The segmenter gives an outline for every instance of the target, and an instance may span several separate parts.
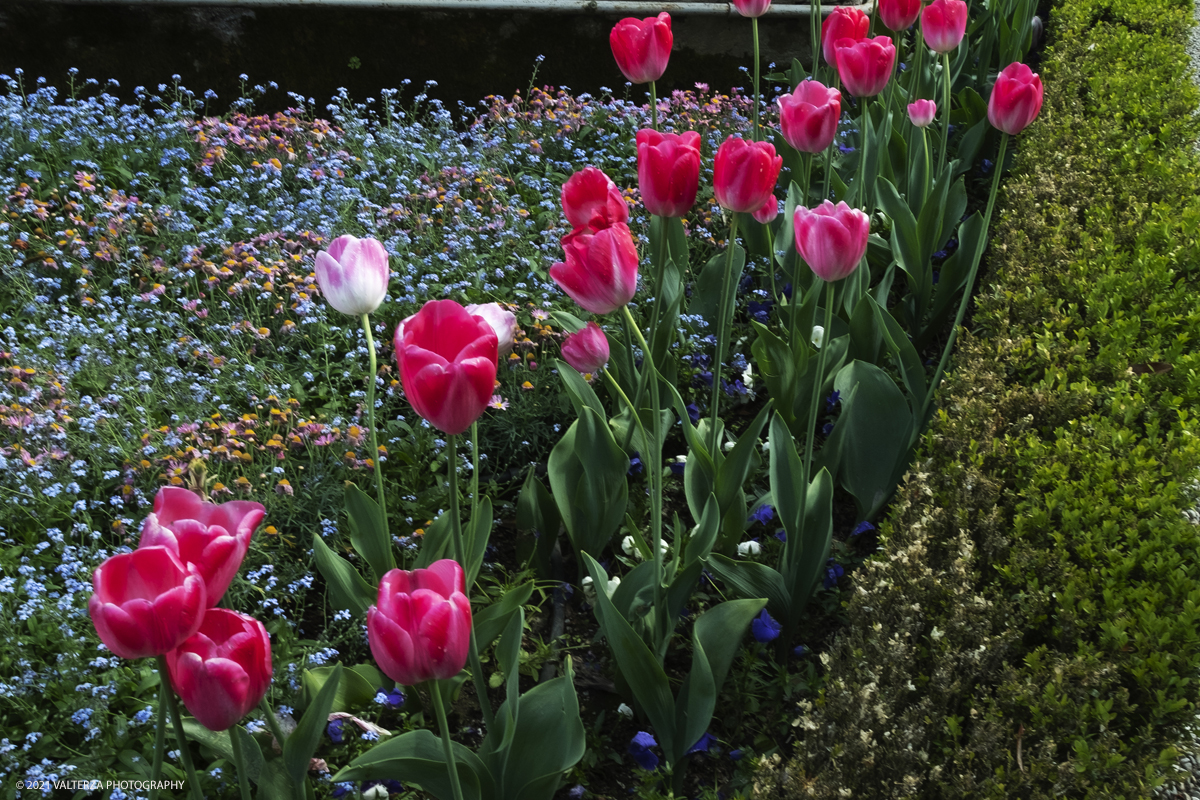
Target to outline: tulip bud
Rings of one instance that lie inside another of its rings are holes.
[[[821,33],[822,54],[826,63],[836,68],[835,44],[842,39],[848,38],[855,40],[867,37],[870,25],[870,18],[859,9],[837,6],[822,24]]]
[[[755,18],[763,16],[771,5],[771,0],[730,0],[739,14],[744,17],[751,18]]]
[[[792,93],[783,95],[778,98],[781,132],[785,141],[797,151],[814,154],[822,152],[830,146],[836,135],[841,109],[841,93],[814,80],[801,82]]]
[[[827,282],[833,282],[849,276],[857,267],[865,254],[870,226],[869,219],[865,213],[851,208],[843,201],[836,205],[827,200],[815,209],[800,207],[796,209],[794,219],[796,250],[817,276]]]
[[[328,301],[337,311],[353,316],[358,316],[375,311],[386,296],[389,277],[388,256],[382,244],[373,238],[359,239],[350,235],[343,235],[331,242],[327,251],[319,251],[314,262],[318,285]]]
[[[610,33],[610,45],[618,67],[628,80],[635,84],[648,83],[660,79],[666,68],[673,42],[670,14],[663,12],[657,16],[643,19],[626,18],[616,24]]]
[[[562,357],[569,365],[582,374],[595,373],[608,361],[610,354],[609,343],[602,329],[594,322],[588,322],[585,328],[569,335],[560,348]]]
[[[405,395],[417,413],[443,432],[454,435],[465,431],[486,409],[494,387],[498,357],[498,338],[488,321],[469,313],[452,299],[427,302],[417,314],[407,320],[393,340]]]
[[[517,325],[516,316],[496,302],[487,304],[472,304],[465,307],[466,313],[483,318],[492,328],[497,335],[498,343],[498,357],[504,358],[513,350]]]
[[[684,217],[694,204],[699,182],[700,158],[700,135],[692,130],[683,134],[661,133],[652,129],[643,129],[637,132],[638,180],[643,203],[651,214],[666,217]]]
[[[921,32],[927,47],[939,53],[948,53],[958,47],[965,34],[968,18],[968,5],[962,0],[936,0],[921,11]]]
[[[878,36],[873,39],[861,39],[857,41],[843,39],[835,43],[838,73],[847,92],[856,97],[869,97],[877,95],[883,90],[890,78],[896,54],[895,48],[890,37]]]
[[[1011,135],[1019,134],[1038,116],[1043,102],[1043,88],[1039,76],[1023,63],[1015,62],[1004,69],[999,75],[989,98],[988,109],[988,120],[995,128]]]
[[[584,309],[596,314],[605,314],[617,310],[630,301],[636,292],[638,268],[638,255],[629,228],[622,222],[593,234],[582,233],[563,240],[566,262],[555,263],[550,270],[550,276],[561,289]]]
[[[900,32],[906,30],[914,24],[920,13],[922,6],[922,0],[879,0],[878,8],[880,19],[887,28],[895,32]]]
[[[442,559],[431,564],[429,568],[410,571],[394,569],[385,574],[379,586],[377,604],[368,608],[367,629],[371,652],[384,674],[401,684],[414,685],[428,680],[452,678],[462,670],[467,660],[472,619],[470,603],[465,593],[465,576],[460,565],[451,559]]]
[[[571,175],[560,191],[564,215],[576,231],[583,228],[585,232],[594,233],[618,223],[628,223],[628,208],[620,190],[603,171],[595,167],[587,167]]]
[[[749,142],[731,134],[719,148],[715,158],[713,184],[714,194],[719,204],[730,211],[752,213],[762,208],[768,197],[772,196],[782,164],[782,157],[777,156],[773,145],[766,142]]]
[[[213,731],[226,731],[258,705],[270,687],[273,672],[269,637],[262,623],[253,618],[222,608],[212,608],[206,613],[199,630],[176,649],[167,654],[167,664],[171,683],[187,708],[200,724]]]
[[[110,557],[97,568],[93,575],[94,593],[89,600],[88,610],[100,639],[117,656],[130,659],[166,654],[184,642],[201,626],[207,605],[204,580],[194,566],[183,564],[167,547],[148,547]]]
[[[752,213],[752,217],[760,223],[765,225],[770,223],[778,216],[779,210],[779,204],[777,199],[773,194],[765,200],[763,205],[757,210]]]
[[[932,123],[936,116],[937,107],[934,101],[925,99],[920,99],[907,105],[908,114],[913,125],[919,128],[924,128],[928,126]]]
[[[166,547],[184,563],[195,566],[205,583],[208,608],[216,606],[223,597],[246,556],[252,535],[265,515],[264,505],[256,502],[235,500],[217,504],[203,500],[195,493],[185,488],[168,486],[160,489],[155,498],[152,511],[143,523],[139,549],[160,546]]]

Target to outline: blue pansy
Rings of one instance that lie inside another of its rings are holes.
[[[687,754],[702,752],[708,752],[710,747],[718,741],[717,737],[706,731],[694,745],[687,750]]]
[[[868,521],[862,521],[855,527],[851,533],[852,536],[859,535],[868,531],[876,530],[875,526]]]
[[[826,405],[825,409],[826,413],[831,412],[840,400],[840,391],[834,390],[826,399]]]
[[[337,719],[328,723],[327,728],[327,733],[331,741],[335,744],[341,744],[344,740],[344,734],[343,729],[345,724],[343,719]]]
[[[693,424],[698,424],[700,417],[700,410],[698,406],[694,404],[689,404],[686,408],[689,417]]]
[[[633,456],[630,459],[630,465],[627,474],[631,476],[641,474],[643,470],[643,465],[639,453],[635,452]]]
[[[775,513],[773,507],[768,504],[764,504],[753,511],[750,516],[751,521],[765,524],[774,519]]]
[[[839,578],[844,575],[844,571],[843,567],[832,559],[829,559],[827,567],[825,571],[824,584],[824,588],[830,589],[836,586]]]
[[[775,640],[779,635],[781,631],[781,625],[764,608],[758,617],[751,622],[751,633],[755,640],[762,643],[766,643]]]
[[[659,764],[659,757],[649,749],[657,746],[657,742],[650,733],[642,731],[637,733],[630,742],[628,752],[642,769],[649,771],[655,770]]]

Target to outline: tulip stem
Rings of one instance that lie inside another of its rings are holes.
[[[438,722],[446,760],[449,770],[452,788],[455,800],[463,800],[463,794],[457,770],[457,766],[449,733],[447,717],[438,681],[434,679],[429,682]]]
[[[727,338],[729,334],[732,312],[729,299],[733,277],[734,252],[738,222],[738,212],[732,212],[732,219],[727,247],[727,260],[719,303],[714,361],[712,365],[712,388],[710,444],[710,452],[715,464],[720,444],[718,432],[720,396],[720,379]]]
[[[233,757],[238,776],[239,787],[242,800],[252,800],[249,782],[249,777],[246,771],[244,756],[242,746],[239,737],[236,732],[236,726],[228,729]]]
[[[646,468],[649,473],[651,486],[650,499],[651,546],[655,565],[655,579],[653,588],[655,617],[655,650],[661,661],[663,648],[672,631],[671,620],[667,619],[665,600],[663,594],[662,515],[662,447],[659,427],[660,413],[660,398],[657,372],[654,365],[653,355],[626,303],[622,309],[644,352],[642,373],[649,384],[651,408],[650,432],[646,430],[637,409],[633,409],[634,417],[638,422],[645,443],[650,452],[646,456]]]
[[[943,53],[942,57],[944,85],[943,96],[944,107],[943,118],[943,134],[939,156],[939,171],[946,161],[948,150],[948,143],[950,132],[951,82],[949,58],[949,53]]]
[[[269,704],[265,696],[260,702],[260,708],[263,710],[265,719],[274,738],[282,751],[287,736],[283,733],[273,709]]]
[[[819,61],[821,53],[821,42],[819,33],[820,23],[821,8],[819,0],[810,0],[810,32],[813,62],[811,76],[815,81],[819,67]]]
[[[652,128],[656,131],[658,130],[657,103],[656,94],[656,86],[655,81],[650,81],[650,99],[652,124]]]
[[[184,766],[190,794],[194,800],[204,800],[195,770],[174,691],[168,686],[164,693],[166,697],[168,710],[171,717],[181,759]],[[169,680],[167,664],[165,655],[159,655],[157,659],[160,675],[165,682]]]
[[[802,475],[805,489],[800,499],[801,519],[803,523],[805,496],[811,477],[811,465],[814,446],[817,411],[820,398],[820,390],[823,383],[826,354],[829,342],[832,338],[831,332],[834,295],[832,283],[826,282],[814,275],[814,281],[821,280],[825,288],[825,322],[818,353],[815,378],[812,382],[811,400],[809,414],[808,434]]]
[[[830,199],[832,164],[832,151],[834,146],[832,143],[825,151],[826,156],[823,180],[823,186],[822,203],[826,200]]]
[[[152,787],[150,793],[150,800],[157,800],[158,794],[158,787],[161,776],[163,757],[165,746],[167,695],[171,690],[169,683],[168,673],[163,662],[163,658],[159,656],[158,663],[160,686],[159,701],[157,714],[155,752],[152,770]]]
[[[662,294],[665,282],[666,263],[669,257],[669,217],[658,217],[662,224],[660,230],[662,235],[658,239],[657,258],[651,263],[654,268],[654,299],[649,336],[652,348],[657,345],[657,335],[662,312]],[[636,407],[640,406],[646,389],[646,372],[643,368],[638,375],[633,413],[636,419],[637,414]],[[622,450],[628,451],[633,431],[633,425],[627,429],[622,445]],[[627,342],[631,342],[629,325],[626,319],[622,317]],[[635,363],[631,356],[631,364]]]
[[[921,92],[923,77],[923,58],[926,47],[921,33],[914,29],[913,38],[915,52],[912,81],[909,92],[908,102],[913,102],[921,98]]]
[[[863,98],[860,122],[861,149],[860,156],[860,182],[859,190],[863,211],[870,217],[873,211],[869,204],[867,185],[867,165],[869,138],[872,124],[869,112],[869,98]]]
[[[924,128],[918,128],[922,139],[925,163],[925,180],[922,187],[922,208],[927,201],[931,183],[935,177],[931,174],[930,151],[928,137]]]
[[[762,139],[759,119],[760,111],[760,55],[758,21],[757,17],[751,18],[752,24],[754,59],[754,98],[753,121],[753,140],[757,142]]]
[[[474,525],[478,509],[479,481],[479,468],[480,452],[479,443],[478,424],[477,420],[472,422],[471,430],[472,452],[472,475],[471,498],[471,520]]]
[[[386,531],[388,524],[384,490],[377,438],[375,419],[375,394],[377,370],[376,356],[368,313],[364,313],[361,318],[361,323],[365,334],[370,366],[367,384],[367,395],[366,400],[371,447],[371,459],[374,467],[377,498],[381,520]]]
[[[936,390],[938,389],[946,368],[969,302],[980,262],[987,240],[987,235],[998,191],[999,183],[1010,135],[1002,131],[1001,140],[988,202],[975,251],[972,255],[968,276],[963,289],[963,293],[953,326],[950,331],[945,347],[932,381],[929,386],[922,410],[921,425],[928,418]]]
[[[457,434],[449,434],[447,447],[448,453],[449,495],[452,539],[455,556],[465,574],[469,574],[461,522],[458,492],[457,463]],[[469,647],[469,659],[473,682],[486,730],[492,730],[494,718],[479,655],[474,626],[470,628]],[[466,587],[468,598],[474,581]]]

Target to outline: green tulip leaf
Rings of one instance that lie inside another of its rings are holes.
[[[308,708],[302,716],[296,728],[283,744],[283,762],[288,776],[297,785],[303,784],[312,758],[324,733],[335,698],[343,676],[343,667],[338,663]]]
[[[334,776],[334,783],[380,779],[395,779],[416,784],[439,800],[453,800],[454,794],[442,742],[435,734],[426,729],[418,729],[379,744],[354,760]],[[454,741],[452,747],[456,768],[465,800],[490,800],[496,797],[493,781],[481,759],[471,750]]]
[[[376,695],[377,689],[383,682],[373,683],[352,669],[346,669],[342,673],[331,708],[331,712],[347,712],[366,707]],[[303,696],[307,705],[311,705],[325,684],[332,679],[335,670],[334,666],[322,666],[304,671],[302,678]]]
[[[391,541],[386,522],[377,503],[352,483],[345,483],[345,504],[350,524],[350,537],[353,547],[366,561],[372,572],[377,583],[389,571],[395,567]]]
[[[314,559],[318,570],[324,578],[329,592],[329,599],[334,608],[340,610],[349,610],[355,618],[364,616],[368,607],[375,601],[377,593],[348,561],[336,555],[315,532],[313,538]]]
[[[741,598],[766,598],[768,611],[778,619],[783,620],[788,617],[791,607],[791,595],[779,572],[767,565],[752,561],[743,561],[735,560],[719,554],[712,554],[706,562],[710,571],[724,582],[733,594]]]
[[[498,637],[508,624],[511,617],[515,615],[529,599],[533,590],[533,583],[529,582],[510,589],[498,600],[494,601],[473,616],[473,625],[478,649],[482,652]]]

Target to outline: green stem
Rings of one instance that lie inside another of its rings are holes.
[[[436,679],[429,682],[439,726],[446,762],[448,766],[455,800],[463,800],[463,795],[457,770],[457,766],[449,733],[447,717],[438,681]]]
[[[924,54],[927,48],[920,32],[914,30],[913,37],[915,52],[914,64],[912,72],[913,76],[911,81],[908,102],[913,102],[921,97],[922,82],[923,76],[923,60]]]
[[[458,493],[457,458],[457,434],[450,434],[447,443],[448,452],[449,496],[452,540],[455,558],[465,571],[467,567],[466,554],[462,529]],[[470,628],[469,647],[469,659],[473,682],[483,717],[485,729],[491,731],[494,719],[478,649],[474,626]],[[468,596],[473,586],[467,586]]]
[[[654,298],[651,323],[649,331],[650,353],[657,345],[657,339],[662,310],[662,297],[665,280],[664,272],[669,251],[668,243],[669,237],[669,218],[661,217],[662,223],[660,227],[662,234],[658,243],[657,259],[653,264],[655,271],[653,288]],[[647,383],[646,379],[647,373],[643,367],[638,376],[634,399],[635,407],[639,407],[645,394]],[[633,431],[633,425],[627,429],[622,445],[622,450],[628,451]],[[629,337],[630,324],[622,317],[627,341],[631,341]],[[631,366],[636,361],[631,357]]]
[[[758,20],[755,16],[752,20],[754,59],[754,98],[753,121],[753,141],[761,141],[761,136],[759,115],[760,109],[760,54],[758,24]]]
[[[727,260],[719,303],[714,361],[711,366],[712,384],[710,447],[710,454],[714,460],[718,459],[718,450],[720,443],[718,432],[720,395],[720,377],[732,313],[729,298],[731,287],[738,220],[738,212],[732,212],[732,219],[727,247]]]
[[[651,110],[652,124],[652,128],[657,131],[658,129],[657,103],[656,94],[656,85],[655,81],[650,81],[650,88]]]
[[[368,350],[370,371],[368,375],[366,404],[367,408],[371,447],[371,457],[374,467],[377,497],[377,501],[380,511],[380,515],[386,530],[387,524],[387,516],[385,498],[375,421],[375,407],[374,403],[377,371],[377,363],[371,328],[369,320],[369,314],[364,313],[361,318],[361,322],[366,338],[366,345]]]
[[[811,73],[811,77],[815,80],[819,66],[819,60],[821,55],[820,28],[821,7],[819,0],[810,0],[810,38],[813,56],[813,65]]]
[[[831,144],[825,151],[826,156],[823,180],[823,192],[821,202],[830,199],[831,178],[832,168],[832,152],[835,145]]]
[[[174,691],[169,689],[165,693],[167,701],[167,705],[173,726],[190,793],[194,800],[204,800],[193,762]],[[168,670],[165,656],[160,654],[157,658],[160,675],[163,680],[168,680],[167,675]]]
[[[869,98],[862,98],[863,107],[860,122],[861,149],[860,158],[860,198],[864,212],[870,217],[873,211],[868,197],[867,174],[868,146],[872,124],[869,112]]]
[[[922,140],[924,153],[926,178],[923,184],[922,191],[922,209],[927,201],[931,183],[935,177],[931,174],[930,151],[928,139],[925,129],[919,129]]]
[[[805,490],[800,499],[801,515],[802,520],[807,487],[811,479],[811,466],[815,437],[815,428],[821,387],[823,383],[824,371],[828,344],[832,338],[831,333],[834,295],[832,283],[823,282],[825,287],[825,323],[818,355],[815,379],[812,383],[811,400],[809,412],[808,432],[802,476]],[[814,281],[821,280],[814,275]]]
[[[237,771],[240,791],[241,800],[252,800],[249,778],[246,769],[243,751],[240,739],[236,733],[236,726],[228,730],[235,767]]]
[[[472,475],[471,498],[471,518],[472,524],[474,524],[478,510],[479,490],[479,471],[480,451],[479,444],[478,423],[477,420],[472,423],[471,431],[472,451]]]
[[[1006,133],[1002,133],[998,156],[994,166],[995,171],[981,230],[975,252],[972,256],[969,273],[963,291],[963,295],[943,353],[927,393],[922,409],[922,422],[928,418],[934,397],[945,371],[968,305],[981,258],[987,241],[987,235],[998,191],[998,187],[1010,136]]]
[[[282,750],[286,737],[281,728],[276,717],[273,709],[264,697],[260,704],[260,708],[262,709],[270,731]]]
[[[673,628],[671,620],[667,619],[662,577],[664,573],[662,549],[662,445],[659,429],[660,400],[658,375],[655,369],[652,353],[626,304],[622,309],[644,352],[642,372],[649,384],[651,407],[650,430],[639,424],[643,438],[650,452],[646,454],[645,467],[649,472],[651,487],[651,509],[650,513],[651,545],[655,565],[654,596],[655,622],[655,650],[661,661],[663,648]],[[635,418],[639,417],[636,407],[633,411]]]
[[[155,750],[152,772],[152,788],[149,796],[151,800],[157,800],[158,794],[158,784],[161,779],[163,756],[165,749],[167,695],[171,691],[168,674],[160,657],[158,663],[160,683],[160,688],[156,727]]]
[[[951,97],[949,54],[944,52],[942,56],[944,85],[943,96],[944,107],[943,116],[943,134],[938,162],[940,170],[946,162],[948,147],[950,119]]]

